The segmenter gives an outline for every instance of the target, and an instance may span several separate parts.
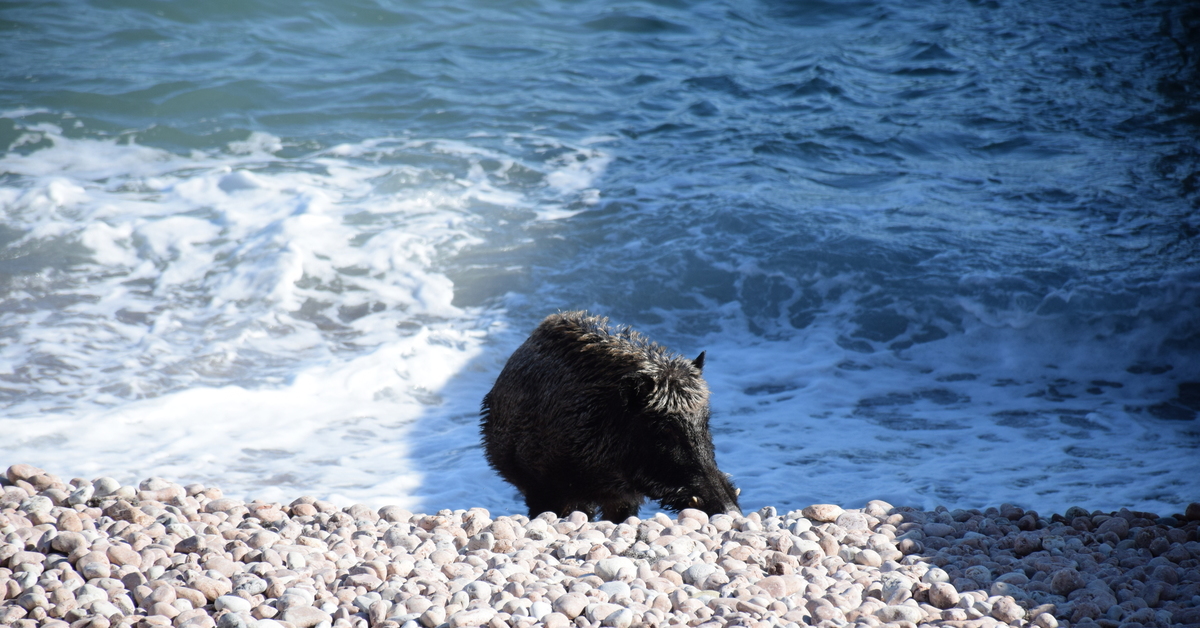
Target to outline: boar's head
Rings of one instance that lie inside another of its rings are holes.
[[[740,514],[737,489],[732,485],[728,475],[720,471],[716,463],[709,426],[710,416],[709,391],[701,375],[705,354],[701,353],[694,361],[681,358],[654,361],[627,377],[626,396],[632,414],[639,415],[641,446],[637,448],[641,458],[637,463],[641,487],[648,496],[661,502],[664,507],[677,511],[686,508],[695,508],[710,514],[733,512]]]

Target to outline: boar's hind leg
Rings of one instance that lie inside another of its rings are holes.
[[[560,518],[565,517],[576,511],[584,513],[590,521],[594,518],[595,506],[591,504],[563,500],[550,493],[530,490],[526,494],[526,504],[529,510],[528,514],[529,518],[535,518],[542,513],[549,512]]]
[[[616,523],[621,523],[630,517],[637,515],[641,505],[640,501],[625,500],[627,501],[618,501],[606,502],[602,504],[603,519]]]

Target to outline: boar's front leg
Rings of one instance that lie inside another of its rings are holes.
[[[557,517],[562,517],[561,511],[563,507],[559,500],[553,498],[550,493],[537,490],[532,490],[526,489],[525,499],[528,510],[528,516],[532,519],[545,512],[551,512]]]

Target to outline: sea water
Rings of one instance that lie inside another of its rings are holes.
[[[428,1],[340,0],[178,3],[114,0],[10,5],[0,11],[0,464],[27,462],[64,477],[166,478],[222,486],[229,495],[289,501],[300,495],[426,510],[482,506],[499,513],[523,512],[521,496],[487,467],[478,438],[478,406],[508,356],[543,316],[561,309],[585,309],[636,328],[689,358],[706,350],[717,460],[742,490],[743,509],[882,500],[910,506],[1140,509],[1168,514],[1200,498],[1200,226],[1196,14],[1183,3],[944,1]]]

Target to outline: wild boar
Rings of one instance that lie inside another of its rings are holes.
[[[709,426],[709,390],[702,375],[705,353],[692,360],[672,353],[628,327],[609,327],[608,319],[575,311],[549,315],[510,357],[490,392],[483,399],[481,414],[482,439],[489,464],[524,495],[530,518],[549,511],[561,517],[578,510],[593,518],[598,507],[606,520],[621,521],[636,514],[647,496],[669,509],[697,508],[711,514],[738,510],[737,491],[727,476],[717,468]]]

